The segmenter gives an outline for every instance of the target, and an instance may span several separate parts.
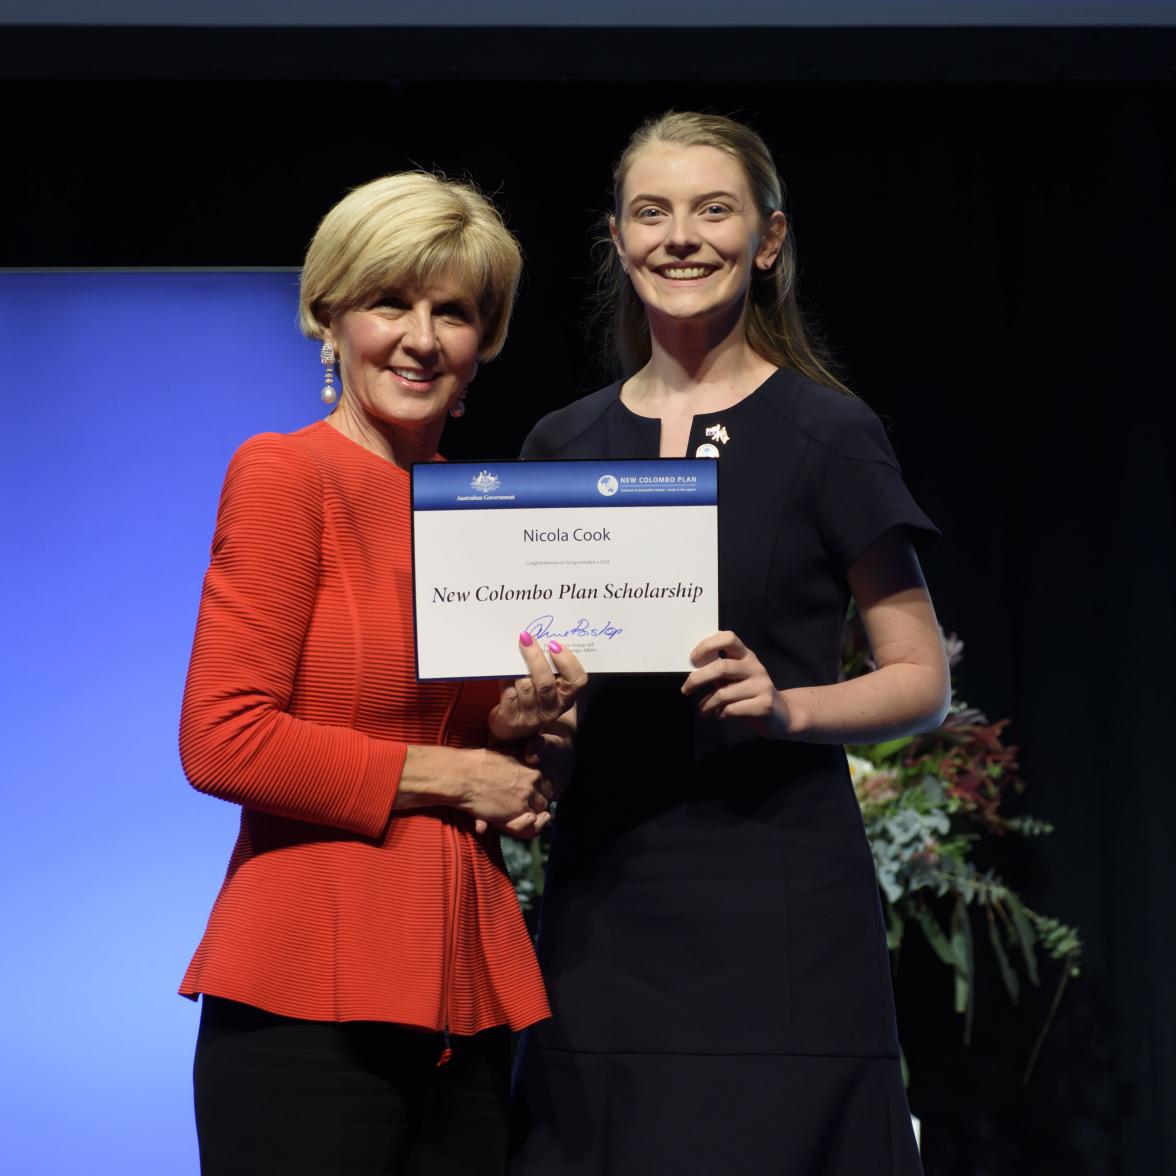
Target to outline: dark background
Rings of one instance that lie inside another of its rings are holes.
[[[1058,826],[1050,839],[997,846],[990,860],[1040,910],[1080,925],[1087,946],[1082,977],[1070,985],[1032,1081],[1019,1085],[1023,1063],[1049,1004],[1055,970],[1013,1010],[981,949],[975,1040],[964,1048],[946,971],[915,943],[905,950],[896,993],[929,1176],[1046,1173],[1150,1174],[1176,1171],[1176,1036],[1167,1004],[1176,962],[1171,931],[1175,870],[1168,845],[1176,826],[1171,746],[1172,588],[1172,145],[1176,37],[1171,29],[578,29],[29,29],[0,32],[2,266],[296,266],[320,215],[353,184],[415,164],[470,176],[498,198],[528,255],[527,274],[506,354],[480,374],[465,417],[445,440],[450,456],[512,455],[534,419],[605,380],[584,327],[590,236],[608,200],[610,163],[641,118],[673,106],[727,112],[752,123],[773,146],[791,191],[804,298],[859,393],[887,419],[910,486],[946,535],[925,566],[943,623],[968,646],[960,676],[965,698],[1011,725],[1031,788],[1018,804]],[[20,395],[39,395],[35,356],[5,357],[31,375]],[[317,414],[318,371],[306,371],[307,420]],[[135,323],[127,323],[127,363],[134,363]]]

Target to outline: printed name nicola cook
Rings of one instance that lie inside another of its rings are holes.
[[[683,599],[692,604],[697,602],[704,593],[703,586],[693,583],[654,584],[648,581],[636,585],[626,581],[620,584],[609,582],[602,585],[560,584],[558,588],[536,585],[517,587],[502,585],[480,585],[473,589],[451,588],[447,586],[433,587],[432,604],[464,603],[472,599],[482,602],[506,601],[628,599]]]

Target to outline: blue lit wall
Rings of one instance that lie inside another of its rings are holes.
[[[0,354],[4,359],[2,606],[5,624],[0,696],[4,732],[3,807],[0,818],[0,1172],[17,1176],[100,1173],[188,1176],[197,1172],[189,1072],[199,1008],[175,992],[224,872],[238,811],[188,788],[176,753],[178,709],[220,484],[232,450],[253,432],[298,428],[320,414],[318,349],[295,329],[296,274],[286,273],[0,273]]]

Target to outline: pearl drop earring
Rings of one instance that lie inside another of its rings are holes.
[[[328,342],[324,342],[320,352],[320,360],[325,369],[324,377],[325,381],[320,393],[322,402],[327,405],[332,405],[338,400],[338,394],[333,384],[334,376],[335,352],[333,346]]]
[[[470,375],[457,400],[449,409],[449,414],[450,418],[459,419],[466,414],[466,392],[470,383],[472,383],[478,371],[478,364],[475,362],[472,374]]]

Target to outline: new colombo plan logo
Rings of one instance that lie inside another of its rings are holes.
[[[483,469],[472,479],[470,484],[471,488],[483,494],[488,494],[498,489],[502,481],[495,475]]]
[[[603,496],[611,496],[617,493],[619,486],[617,478],[610,474],[605,474],[600,477],[597,482],[597,490]]]

